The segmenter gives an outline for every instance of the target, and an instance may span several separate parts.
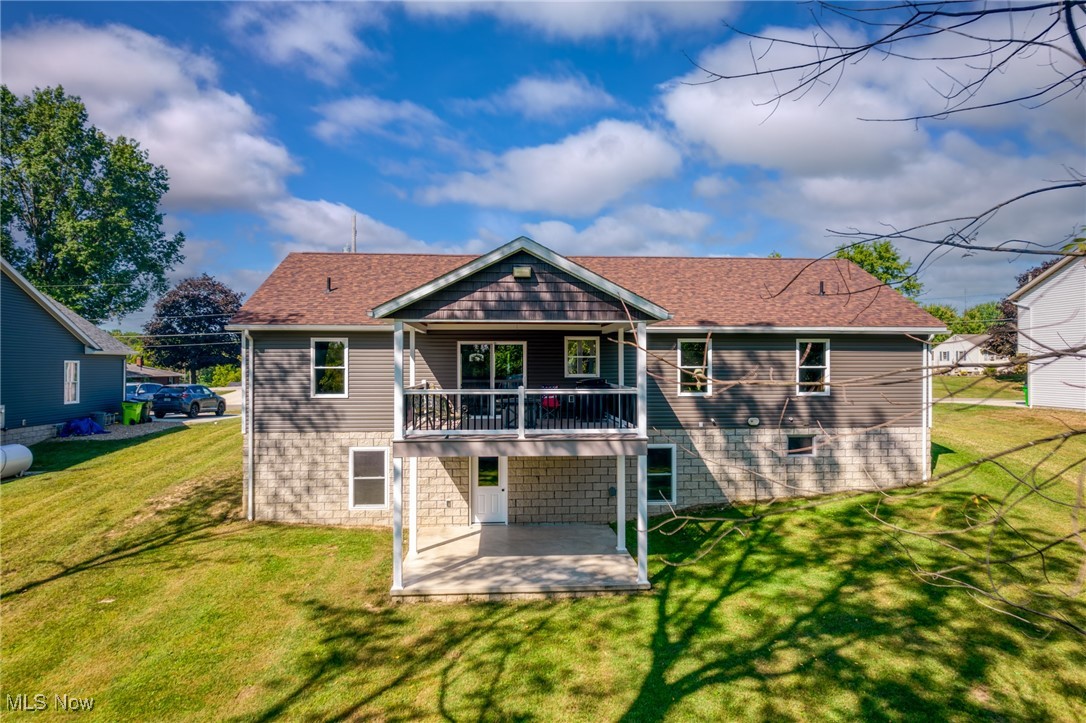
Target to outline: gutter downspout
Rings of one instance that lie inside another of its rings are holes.
[[[248,330],[243,332],[243,350],[246,362],[243,375],[243,413],[244,419],[243,430],[246,434],[246,443],[248,452],[247,485],[247,518],[250,522],[255,520],[254,500],[255,454],[253,414],[253,396],[254,345],[253,340]]]

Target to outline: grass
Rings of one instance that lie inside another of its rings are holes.
[[[3,675],[1,693],[64,693],[95,698],[94,716],[107,720],[436,719],[700,720],[705,719],[1086,719],[1086,646],[1083,639],[1057,627],[1039,628],[986,608],[961,589],[925,585],[913,575],[898,546],[864,510],[875,497],[837,499],[805,511],[767,518],[751,526],[746,540],[732,534],[703,558],[684,567],[664,564],[691,560],[744,508],[651,540],[653,593],[639,596],[511,603],[395,605],[389,602],[390,532],[250,523],[240,520],[241,454],[236,421],[169,431],[144,440],[48,443],[34,447],[41,474],[0,485],[3,557],[0,577]],[[974,409],[942,404],[936,411],[937,473],[1027,436],[1066,429],[1058,418],[1021,409]],[[888,505],[890,517],[950,525],[978,492],[997,498],[1011,488],[1006,474],[989,464],[967,479]],[[1051,455],[1009,461],[1012,471],[1057,469],[1085,451],[1076,440]],[[1017,509],[1033,535],[1067,522],[1037,499]],[[1081,598],[1050,602],[1065,614],[1085,617]],[[919,543],[913,552],[940,562],[940,549]],[[1052,495],[1071,494],[1066,472]]]
[[[946,397],[954,397],[966,399],[1011,399],[1019,401],[1023,401],[1023,394],[1022,390],[1023,378],[1019,376],[1011,376],[994,378],[986,376],[963,376],[939,375],[933,377],[933,395],[936,401]]]

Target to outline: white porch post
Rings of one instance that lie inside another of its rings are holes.
[[[648,515],[647,496],[647,484],[648,462],[647,455],[643,454],[638,456],[637,497],[637,519],[638,583],[648,583],[648,530],[647,519]]]
[[[637,325],[637,400],[638,428],[639,436],[647,438],[647,347],[648,343],[645,323],[640,321]]]
[[[616,494],[617,542],[616,549],[620,552],[626,551],[626,459],[625,455],[616,455]]]
[[[399,457],[393,457],[393,578],[392,591],[398,591],[403,590],[403,459]]]
[[[417,457],[411,457],[409,460],[409,492],[410,496],[409,539],[409,557],[415,557],[418,553],[418,547],[417,543],[418,535],[418,500]]]
[[[398,441],[403,439],[404,407],[404,385],[403,362],[404,350],[403,325],[402,321],[395,321],[394,326],[394,421],[393,438]]]
[[[618,384],[620,387],[625,386],[624,353],[624,340],[625,330],[624,328],[620,328],[617,333],[618,351],[617,368]]]

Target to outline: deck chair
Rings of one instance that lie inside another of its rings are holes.
[[[541,426],[544,420],[549,420],[556,422],[561,421],[561,400],[559,395],[555,394],[546,394],[540,396],[540,416]],[[541,385],[539,389],[546,390],[558,390],[558,385]]]

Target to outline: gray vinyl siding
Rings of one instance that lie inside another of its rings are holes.
[[[416,334],[416,380],[425,380],[441,388],[451,389],[457,387],[458,342],[525,342],[527,359],[526,384],[533,389],[544,385],[573,386],[582,378],[565,378],[564,337],[569,336],[599,336],[598,332],[511,330],[480,331],[432,331],[426,334]],[[601,338],[601,356],[606,348]]]
[[[1019,301],[1019,351],[1031,355],[1045,355],[1086,344],[1086,261],[1079,260],[1070,264],[1026,294]],[[1068,408],[1086,410],[1086,359],[1080,354],[1055,356],[1029,363],[1028,381],[1030,405],[1038,407]]]
[[[0,404],[4,404],[7,428],[55,424],[88,416],[95,412],[119,412],[124,392],[124,356],[86,354],[83,342],[79,340],[4,274],[0,272]],[[64,404],[64,362],[68,360],[80,362],[80,401],[76,404]]]
[[[645,315],[632,309],[627,310],[620,300],[525,252],[520,252],[504,259],[409,306],[396,314],[398,318],[425,320],[493,321],[548,321],[623,320],[627,318],[646,319]],[[531,279],[513,279],[513,266],[531,266]]]
[[[391,431],[393,422],[394,371],[393,366],[393,338],[390,332],[339,333],[259,332],[253,334],[255,348],[253,421],[257,432],[360,431]],[[312,398],[311,394],[310,339],[315,338],[343,338],[348,339],[348,398]]]
[[[712,427],[745,427],[750,417],[757,417],[763,425],[798,427],[866,427],[884,423],[902,427],[922,425],[922,375],[917,369],[922,363],[922,344],[902,336],[873,336],[806,335],[802,338],[824,338],[830,341],[830,394],[826,396],[797,396],[795,389],[795,337],[782,335],[716,335],[712,336],[714,388],[711,396],[677,396],[676,342],[680,338],[700,338],[702,334],[649,334],[648,424],[659,429]],[[848,380],[886,374],[877,380],[854,382]],[[758,381],[762,384],[740,383]]]

